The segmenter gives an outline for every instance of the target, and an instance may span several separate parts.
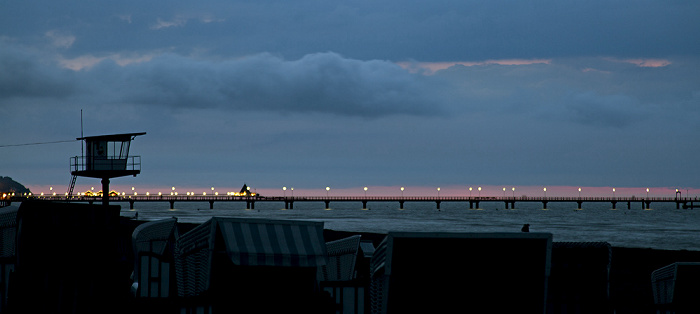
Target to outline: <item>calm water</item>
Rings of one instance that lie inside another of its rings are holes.
[[[548,203],[548,210],[543,210],[541,203],[516,203],[516,209],[503,209],[503,203],[481,203],[482,209],[468,209],[468,203],[443,202],[439,211],[433,202],[406,202],[403,210],[397,202],[368,202],[369,210],[363,210],[361,202],[331,202],[331,210],[326,210],[324,202],[294,202],[294,209],[285,210],[282,202],[277,203],[257,202],[254,210],[246,210],[244,202],[216,202],[212,211],[207,202],[197,203],[183,202],[175,203],[176,209],[170,210],[168,203],[137,203],[134,210],[129,210],[129,203],[113,203],[122,206],[122,216],[132,217],[138,213],[139,220],[156,220],[177,216],[179,222],[201,223],[213,216],[247,218],[286,219],[323,221],[326,229],[349,231],[384,233],[391,231],[457,232],[519,232],[523,224],[529,223],[531,232],[552,232],[555,241],[606,241],[615,246],[644,248],[700,250],[700,210],[675,209],[675,204],[652,203],[652,209],[644,211],[639,203],[633,203],[631,211],[627,209],[626,203],[618,203],[618,209],[612,211],[610,203],[583,203],[583,210],[576,210],[576,203]]]

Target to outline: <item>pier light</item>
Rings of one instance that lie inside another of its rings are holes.
[[[294,189],[293,187],[290,188],[291,192],[291,196],[293,197],[293,193]]]
[[[478,187],[479,195],[480,198],[480,193],[482,189],[481,187]]]
[[[649,188],[646,188],[647,199],[649,196],[649,194],[648,196],[649,192]]]
[[[287,190],[286,186],[282,188],[284,196],[285,198],[286,196],[286,190]]]
[[[616,189],[614,188],[612,189],[613,193],[613,197],[615,197],[615,195]]]
[[[440,195],[440,187],[437,187],[437,192],[439,198]]]
[[[214,195],[217,196],[218,196],[218,192],[215,192]]]
[[[503,194],[505,198],[505,193],[506,189],[504,186],[502,190],[503,190]]]
[[[325,189],[327,193],[327,198],[328,196],[328,192],[329,194],[330,187],[326,187]]]
[[[547,189],[545,186],[543,189],[544,193],[544,197],[546,198],[546,193]]]
[[[512,187],[513,196],[514,198],[514,195],[515,187]]]
[[[401,196],[403,197],[403,193],[405,188],[403,187],[400,188],[401,192]]]
[[[581,189],[579,186],[578,190],[579,194],[579,199],[581,195]]]
[[[363,189],[364,189],[364,194],[366,198],[367,194],[368,187],[365,186]]]
[[[52,185],[50,188],[50,191],[54,190],[53,189]]]
[[[205,196],[206,196],[206,192],[203,192],[202,195]]]
[[[472,196],[472,187],[469,187],[470,197]]]
[[[146,192],[146,196],[150,196],[150,192]]]

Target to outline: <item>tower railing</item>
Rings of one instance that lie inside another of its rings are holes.
[[[125,158],[113,157],[93,157],[89,158],[86,156],[76,156],[70,158],[70,169],[71,173],[89,171],[122,171],[126,170],[131,171],[141,171],[141,160],[140,156],[129,156]]]

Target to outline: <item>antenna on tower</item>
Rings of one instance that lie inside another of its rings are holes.
[[[81,109],[80,113],[81,131],[81,138],[83,138],[84,137],[83,132],[83,110]],[[84,156],[83,146],[81,143],[81,156]]]

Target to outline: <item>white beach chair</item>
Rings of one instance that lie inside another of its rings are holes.
[[[355,266],[361,241],[361,235],[355,235],[349,237],[333,241],[327,242],[326,246],[328,254],[328,259],[327,264],[320,267],[319,270],[319,278],[323,281],[345,281],[355,279]]]
[[[700,300],[697,298],[700,293],[700,262],[676,262],[653,271],[651,275],[651,279],[654,302],[658,309],[663,311],[683,313],[689,312],[696,313],[700,307]]]
[[[172,289],[175,285],[174,269],[173,262],[173,253],[175,242],[178,238],[177,225],[177,218],[173,218],[143,223],[135,228],[132,235],[132,243],[134,251],[134,268],[132,290],[132,294],[138,298],[166,298],[173,296]]]

